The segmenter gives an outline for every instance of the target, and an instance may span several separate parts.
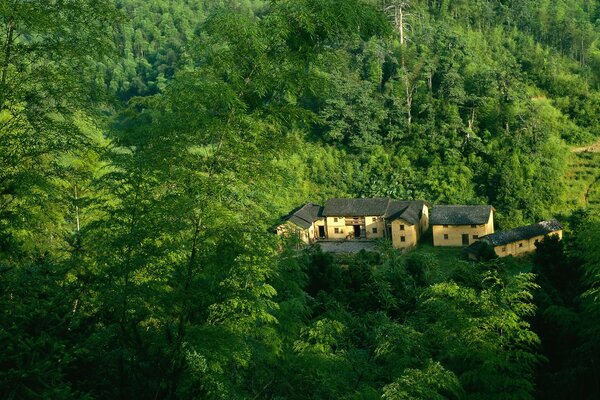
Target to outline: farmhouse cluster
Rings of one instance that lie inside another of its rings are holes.
[[[276,230],[279,235],[297,234],[302,241],[308,244],[321,240],[337,241],[344,240],[370,240],[388,238],[396,249],[404,249],[416,246],[423,234],[432,226],[433,246],[465,246],[469,254],[476,257],[485,245],[490,245],[498,256],[519,255],[534,251],[536,242],[548,235],[557,235],[562,239],[562,227],[556,220],[544,221],[531,225],[494,233],[494,208],[489,205],[437,205],[432,207],[430,203],[420,200],[402,201],[389,198],[334,198],[325,202],[324,206],[308,203],[285,216]]]

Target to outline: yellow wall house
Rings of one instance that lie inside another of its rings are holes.
[[[307,244],[314,242],[317,238],[325,238],[325,222],[321,215],[324,207],[311,203],[307,203],[283,218],[283,223],[276,227],[277,234],[282,236],[297,235],[300,240]]]
[[[388,209],[386,220],[388,223],[388,232],[391,237],[393,247],[399,249],[415,247],[421,236],[429,227],[429,204],[423,201],[402,201],[392,200]]]
[[[389,198],[356,198],[352,199],[342,198],[334,198],[326,201],[322,213],[325,218],[327,239],[332,240],[357,239],[377,239],[385,236],[385,223],[384,219],[390,200]]]
[[[322,211],[322,215],[324,219],[324,227],[314,227],[326,233],[318,236],[330,240],[358,240],[362,239],[369,240],[384,238],[391,239],[394,247],[399,248],[407,248],[415,245],[424,231],[428,229],[429,225],[428,211],[429,207],[425,201],[403,201],[391,199],[387,198],[337,198],[329,199],[325,204]]]
[[[468,246],[477,241],[483,236],[494,233],[493,215],[494,211],[493,207],[489,205],[437,205],[433,207],[430,220],[433,232],[433,242],[434,246]]]
[[[533,252],[536,248],[535,244],[547,236],[556,235],[562,240],[562,227],[557,220],[549,220],[534,224],[513,229],[499,232],[485,236],[481,238],[481,243],[486,243],[492,246],[496,254],[500,257],[511,255],[517,256]],[[481,250],[481,244],[475,244],[469,247],[468,251],[470,258],[477,258]]]
[[[323,207],[309,202],[283,218],[283,222],[276,229],[277,235],[297,235],[302,242],[309,244],[319,239],[334,240],[370,240],[382,238],[391,239],[394,247],[399,249],[411,247],[416,245],[420,237],[429,227],[429,203],[420,200],[412,201],[403,201],[391,199],[387,198],[334,198],[327,201]]]

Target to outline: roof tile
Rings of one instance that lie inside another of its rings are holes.
[[[542,221],[535,224],[520,227],[509,230],[498,232],[484,236],[480,239],[486,241],[494,246],[503,245],[521,240],[524,240],[558,231],[563,229],[560,223],[557,220],[553,219],[552,220]]]
[[[430,223],[433,225],[459,225],[484,224],[488,222],[493,208],[491,205],[438,205],[433,207],[431,214]]]

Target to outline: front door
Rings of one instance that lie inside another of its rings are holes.
[[[324,237],[325,239],[325,227],[323,226],[318,226],[318,232],[319,238],[323,239]]]
[[[469,235],[467,234],[462,234],[462,244],[465,245],[469,245]]]
[[[361,236],[361,226],[359,225],[354,225],[354,238],[360,238]]]

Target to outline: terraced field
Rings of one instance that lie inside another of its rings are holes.
[[[568,203],[573,209],[583,207],[587,207],[596,211],[600,211],[600,141],[591,146],[573,149],[570,158],[570,165],[566,177],[569,189],[567,194],[568,198]]]

